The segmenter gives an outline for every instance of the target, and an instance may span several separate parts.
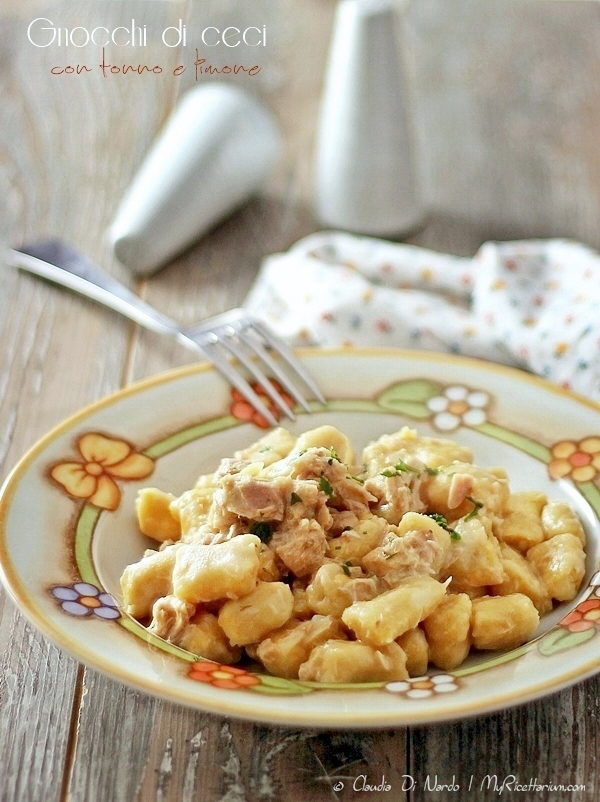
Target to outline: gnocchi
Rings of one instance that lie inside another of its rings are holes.
[[[201,657],[225,663],[252,659],[276,676],[312,682],[341,683],[391,681],[424,674],[430,664],[447,671],[459,666],[472,650],[511,649],[525,642],[536,631],[541,615],[576,596],[585,573],[585,532],[575,512],[563,501],[550,501],[540,492],[512,493],[504,469],[476,466],[470,449],[453,441],[421,436],[407,427],[379,438],[356,457],[350,439],[332,426],[322,426],[296,437],[284,429],[275,429],[250,446],[221,461],[215,473],[200,476],[194,486],[177,497],[158,488],[146,488],[139,492],[136,509],[140,531],[156,541],[156,549],[123,570],[121,587],[125,610],[148,626],[153,633]]]

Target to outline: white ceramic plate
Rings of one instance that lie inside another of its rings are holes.
[[[21,610],[42,632],[81,661],[119,681],[165,699],[220,714],[295,726],[356,727],[392,726],[438,721],[486,712],[537,698],[594,674],[600,667],[600,581],[598,571],[600,535],[600,409],[527,374],[473,360],[434,353],[375,350],[303,351],[303,358],[329,399],[328,406],[303,415],[290,428],[296,433],[329,422],[351,436],[357,449],[379,435],[409,424],[425,435],[446,435],[472,448],[478,464],[505,466],[515,490],[543,490],[551,499],[567,499],[578,511],[588,534],[587,576],[577,599],[545,616],[533,640],[512,652],[472,657],[457,670],[403,683],[327,686],[286,680],[198,661],[194,656],[149,635],[140,625],[119,611],[119,578],[125,565],[138,559],[149,544],[137,531],[133,509],[137,489],[149,483],[178,494],[192,485],[197,475],[214,469],[220,458],[254,441],[262,433],[254,421],[240,421],[249,409],[235,401],[229,387],[211,367],[200,365],[165,374],[128,388],[81,411],[44,437],[22,460],[5,483],[0,499],[0,561],[4,583]]]

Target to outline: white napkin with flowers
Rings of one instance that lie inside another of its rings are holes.
[[[288,252],[267,257],[244,305],[261,316],[274,330],[295,345],[396,346],[459,353],[523,368],[600,402],[600,255],[587,247],[571,241],[559,240],[485,243],[473,258],[459,258],[414,246],[336,232],[322,232],[299,241]]]

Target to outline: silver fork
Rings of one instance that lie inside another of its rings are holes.
[[[9,265],[34,274],[77,292],[110,308],[140,325],[153,331],[173,336],[181,343],[206,357],[260,414],[273,426],[277,425],[276,418],[249,383],[226,356],[231,355],[243,366],[283,414],[294,421],[296,416],[265,374],[265,367],[288,394],[307,411],[311,411],[307,401],[282,367],[281,362],[298,377],[320,403],[325,403],[325,399],[318,386],[288,346],[277,337],[256,317],[242,308],[234,309],[191,326],[183,326],[158,311],[69,245],[59,240],[45,240],[14,249],[9,249],[7,259]]]

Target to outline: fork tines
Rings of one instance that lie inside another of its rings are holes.
[[[276,418],[251,386],[219,349],[221,347],[231,354],[247,371],[281,412],[294,421],[295,416],[289,404],[269,377],[266,371],[277,381],[282,390],[306,411],[311,411],[308,402],[285,370],[283,365],[298,378],[319,402],[325,403],[325,399],[320,389],[290,348],[263,323],[244,309],[233,309],[186,330],[186,335],[203,348],[215,365],[264,418],[272,425],[278,424]]]

